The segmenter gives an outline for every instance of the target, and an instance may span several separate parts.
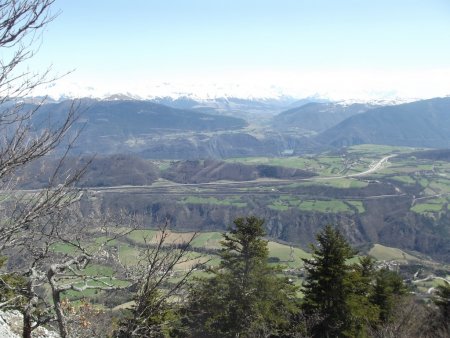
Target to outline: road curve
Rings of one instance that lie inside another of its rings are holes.
[[[104,187],[86,187],[82,189],[98,192],[109,191],[118,191],[122,190],[124,191],[148,189],[161,189],[181,187],[195,187],[199,188],[207,186],[237,186],[245,184],[253,185],[264,183],[272,183],[276,184],[285,183],[292,183],[306,181],[318,181],[345,178],[359,177],[368,175],[382,168],[385,163],[391,158],[397,155],[389,155],[382,158],[363,172],[336,176],[317,176],[308,178],[290,179],[260,179],[248,181],[222,182],[189,183],[170,183],[158,185],[159,186],[149,185],[137,186],[127,185]],[[17,191],[29,193],[42,191],[42,189],[32,189],[28,190],[17,190]]]
[[[151,185],[149,186],[132,186],[126,185],[122,186],[102,187],[97,187],[87,188],[87,189],[99,191],[117,190],[126,189],[143,189],[162,188],[185,187],[197,187],[199,188],[207,186],[215,186],[219,185],[228,186],[233,186],[245,184],[278,183],[293,183],[301,181],[312,181],[329,180],[343,178],[359,177],[368,175],[382,168],[385,163],[391,158],[397,155],[389,155],[384,157],[371,166],[366,170],[362,172],[337,176],[319,176],[307,178],[293,179],[260,179],[248,181],[222,182],[189,183],[172,183],[162,184],[157,187]]]
[[[344,177],[355,177],[364,176],[372,173],[378,170],[383,167],[384,164],[391,158],[395,157],[397,155],[393,154],[395,155],[389,155],[384,157],[372,166],[367,170],[363,172],[354,174],[347,175]]]

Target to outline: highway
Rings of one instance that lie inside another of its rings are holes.
[[[308,178],[290,179],[267,179],[267,178],[248,181],[220,182],[192,183],[172,183],[174,182],[161,183],[157,185],[135,186],[128,185],[104,187],[94,187],[87,189],[100,192],[107,191],[126,191],[130,192],[134,190],[140,190],[144,189],[147,190],[154,189],[158,190],[174,188],[187,187],[199,188],[221,186],[226,186],[230,187],[237,186],[248,186],[265,184],[269,183],[274,185],[279,184],[285,184],[308,181],[318,181],[366,176],[375,172],[383,168],[390,158],[397,156],[395,155],[389,155],[382,158],[372,165],[366,170],[362,172],[336,176],[316,176]]]
[[[270,187],[278,185],[289,184],[300,182],[314,182],[346,178],[360,177],[369,175],[383,168],[390,158],[397,155],[389,155],[382,158],[373,164],[366,170],[362,172],[335,176],[315,176],[307,178],[287,179],[273,179],[265,178],[248,181],[229,181],[198,183],[174,183],[169,181],[165,182],[158,182],[155,184],[138,186],[126,185],[102,187],[84,187],[84,189],[94,193],[115,192],[141,193],[143,194],[191,194],[196,192],[191,189],[212,188],[221,188],[220,194],[228,194],[222,189],[227,187],[239,189],[245,187],[260,187],[265,185]],[[245,191],[241,190],[232,192],[234,194],[263,194],[274,193],[275,190],[263,191]],[[29,190],[16,190],[25,193],[38,193],[43,189],[31,189]],[[400,196],[398,193],[394,195],[389,195],[371,196],[365,198],[380,198]],[[202,193],[215,195],[220,193],[206,192]],[[179,189],[188,188],[184,193]],[[284,193],[276,191],[278,193],[282,194]]]

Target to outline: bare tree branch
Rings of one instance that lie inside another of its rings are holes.
[[[194,263],[190,265],[177,282],[173,283],[169,283],[169,279],[175,271],[176,266],[189,261],[198,262],[200,256],[189,259],[186,256],[193,240],[196,238],[197,234],[193,234],[188,240],[181,245],[174,245],[168,241],[170,234],[167,221],[159,230],[156,236],[150,241],[144,238],[146,246],[134,272],[134,279],[138,286],[138,290],[135,296],[135,304],[132,309],[132,317],[126,319],[116,333],[116,337],[128,337],[159,336],[163,328],[171,319],[167,314],[174,303],[169,300],[174,297],[182,297],[185,293],[184,287],[188,279],[196,269],[198,264]]]

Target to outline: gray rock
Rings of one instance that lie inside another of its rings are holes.
[[[23,322],[23,316],[19,311],[15,310],[13,311],[0,311],[0,338],[21,338]],[[33,331],[32,338],[59,338],[60,336],[56,332],[50,331],[43,327],[39,327]]]

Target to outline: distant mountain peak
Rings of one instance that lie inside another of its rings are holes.
[[[124,101],[137,100],[141,100],[143,99],[139,96],[128,93],[125,94],[121,93],[117,93],[101,98],[101,99],[105,101]]]
[[[197,82],[193,83],[169,82],[153,82],[136,84],[122,85],[124,87],[106,88],[107,85],[90,85],[86,86],[79,83],[74,83],[65,78],[50,84],[36,89],[32,96],[46,96],[55,101],[77,98],[93,98],[103,100],[129,100],[133,99],[158,101],[164,99],[204,102],[235,99],[264,102],[265,101],[293,101],[305,99],[316,102],[342,102],[343,104],[362,103],[389,105],[430,98],[426,93],[421,97],[409,97],[404,93],[394,90],[363,90],[349,92],[341,91],[335,92],[324,89],[322,91],[311,88],[295,89],[295,85],[286,84],[286,86],[255,82],[250,79],[245,83]]]
[[[342,105],[342,106],[346,106],[354,104],[368,104],[376,106],[387,106],[413,102],[421,100],[420,98],[410,98],[392,97],[394,98],[390,98],[368,99],[364,100],[360,99],[350,99],[346,100],[336,101],[336,103]]]

